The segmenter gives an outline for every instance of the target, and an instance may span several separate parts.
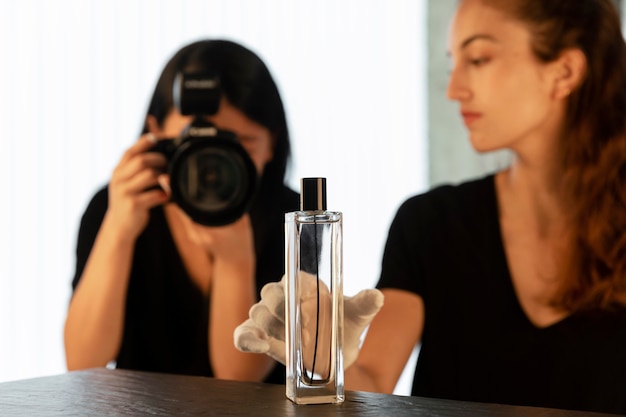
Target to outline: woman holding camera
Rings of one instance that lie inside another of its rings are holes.
[[[275,82],[262,60],[243,46],[225,40],[204,40],[187,45],[177,52],[166,65],[155,88],[146,117],[143,134],[122,156],[107,186],[96,193],[82,217],[78,238],[76,270],[72,285],[74,289],[65,325],[65,346],[67,365],[70,370],[103,366],[114,362],[118,368],[209,376],[227,379],[279,382],[284,380],[284,369],[267,357],[242,353],[233,348],[232,337],[234,328],[247,317],[248,310],[257,300],[260,286],[283,275],[283,214],[298,209],[298,195],[283,183],[290,152],[290,144],[284,108]],[[182,115],[174,105],[173,88],[176,75],[188,71],[213,71],[219,76],[222,92],[217,113],[204,117],[219,129],[233,131],[252,161],[259,179],[255,198],[250,209],[234,222],[221,226],[205,226],[194,222],[171,198],[169,179],[164,172],[168,162],[164,154],[150,151],[159,139],[177,137],[192,120],[192,116]]]

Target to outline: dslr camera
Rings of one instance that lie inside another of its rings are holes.
[[[177,73],[173,86],[174,105],[181,114],[194,116],[192,121],[177,138],[160,139],[150,151],[163,153],[168,160],[166,172],[169,174],[172,199],[194,222],[209,226],[219,226],[229,224],[238,219],[250,209],[257,187],[257,176],[256,169],[251,159],[233,132],[219,129],[207,120],[207,116],[215,114],[218,110],[221,96],[219,75],[213,73]]]

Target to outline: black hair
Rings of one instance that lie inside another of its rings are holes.
[[[173,93],[173,85],[176,74],[182,71],[216,71],[220,78],[222,92],[230,103],[252,120],[268,128],[275,141],[272,160],[265,167],[260,186],[261,190],[273,189],[284,181],[291,153],[289,136],[284,107],[276,84],[269,70],[263,61],[251,50],[233,41],[216,39],[217,40],[200,40],[182,47],[166,64],[160,76],[149,104],[146,119],[151,114],[160,126],[174,106]],[[149,132],[144,121],[143,133]]]

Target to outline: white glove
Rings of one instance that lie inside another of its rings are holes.
[[[285,276],[280,282],[268,283],[261,289],[261,300],[250,308],[248,319],[237,327],[234,332],[234,344],[240,351],[266,354],[285,365],[286,348],[285,341],[285,293],[284,286]],[[344,368],[347,369],[356,359],[359,352],[361,335],[383,305],[384,296],[378,289],[367,289],[361,291],[352,297],[344,296],[344,342],[343,346],[344,362]],[[301,273],[301,301],[302,321],[306,330],[307,322],[315,323],[315,319],[311,320],[307,317],[315,314],[316,278],[309,274]],[[307,343],[311,338],[312,329],[309,333],[303,330],[303,343]],[[327,289],[322,291],[322,295],[328,297]]]

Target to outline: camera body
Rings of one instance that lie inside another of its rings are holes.
[[[166,170],[169,175],[172,199],[194,222],[209,226],[219,226],[229,224],[238,219],[250,209],[257,189],[257,176],[256,169],[251,159],[233,132],[219,129],[207,120],[207,116],[214,114],[218,111],[221,95],[217,73],[178,73],[175,79],[173,95],[175,106],[182,115],[193,115],[193,120],[177,138],[161,139],[151,150],[165,155],[168,161]]]

